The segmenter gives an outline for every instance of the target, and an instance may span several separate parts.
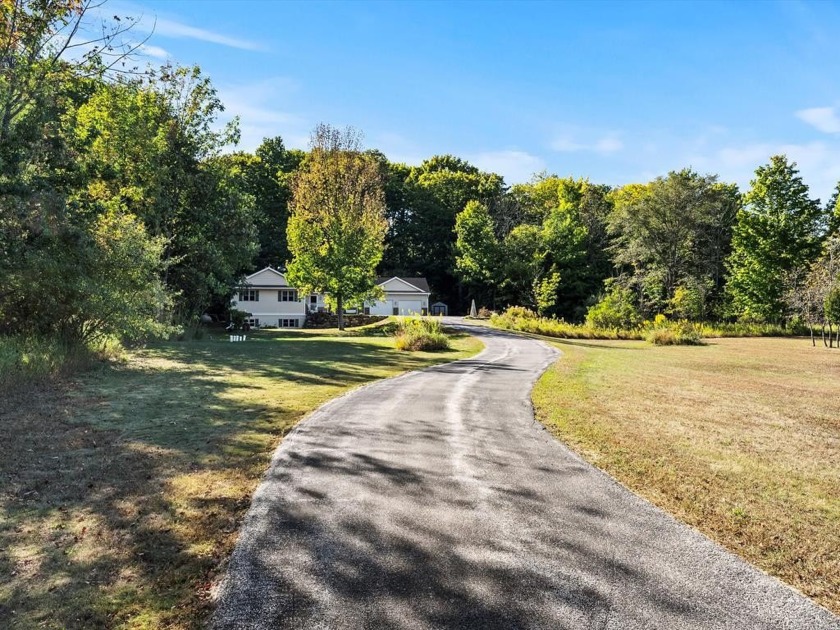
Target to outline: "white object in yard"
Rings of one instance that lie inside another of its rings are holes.
[[[477,311],[476,306],[474,298],[471,303],[470,313],[470,317],[474,318],[477,317]]]
[[[229,341],[231,342],[246,341],[247,339],[248,338],[244,335],[230,335],[229,337]]]

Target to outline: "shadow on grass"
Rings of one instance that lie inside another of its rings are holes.
[[[310,409],[350,387],[401,371],[425,367],[455,354],[445,352],[438,357],[395,352],[384,341],[352,335],[335,338],[302,332],[260,333],[246,343],[231,343],[222,339],[154,345],[140,352],[140,359],[121,365],[108,365],[58,387],[0,400],[0,546],[0,627],[7,628],[204,627],[209,606],[209,586],[233,546],[238,526],[276,442]]]

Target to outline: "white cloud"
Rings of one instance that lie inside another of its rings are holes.
[[[104,8],[99,7],[89,15],[97,19],[108,22],[115,12],[126,16],[136,23],[131,27],[133,32],[145,33],[157,37],[162,37],[174,39],[188,39],[202,41],[232,48],[255,51],[261,51],[266,49],[260,42],[228,35],[189,25],[174,19],[153,15],[143,14],[143,7],[133,3],[116,2],[109,5],[107,12]]]
[[[702,172],[718,173],[723,181],[729,181],[737,183],[742,191],[748,190],[750,181],[754,178],[756,168],[769,162],[770,156],[784,154],[791,161],[796,162],[800,175],[809,188],[811,197],[819,198],[824,202],[829,198],[840,177],[840,143],[835,142],[816,141],[802,144],[790,143],[756,143],[722,147],[709,154],[693,156],[689,161],[692,167]]]
[[[91,19],[90,25],[96,26],[99,22],[110,23],[114,15],[119,15],[132,22],[131,32],[149,34],[155,37],[163,37],[175,39],[191,39],[244,50],[259,51],[265,50],[265,46],[259,42],[248,39],[236,37],[204,29],[184,23],[170,17],[163,17],[155,13],[149,14],[145,12],[149,9],[140,3],[123,0],[113,0],[103,7],[104,3],[97,3],[88,11],[88,15]],[[124,20],[122,24],[127,25]]]
[[[834,107],[819,107],[800,110],[795,113],[798,118],[822,132],[831,134],[840,133],[840,120]]]
[[[263,46],[256,42],[249,40],[241,39],[195,27],[169,19],[159,18],[154,25],[154,33],[164,37],[192,39],[244,50],[262,50]]]
[[[520,150],[504,150],[478,153],[467,157],[468,161],[483,170],[500,174],[504,177],[507,184],[524,183],[530,180],[533,175],[546,169],[546,162],[541,158]]]
[[[138,52],[146,56],[158,59],[167,59],[171,57],[171,54],[166,50],[160,47],[146,44],[143,44],[138,47]]]
[[[624,146],[621,140],[615,137],[604,137],[597,141],[592,148],[594,152],[602,154],[611,154],[620,151]]]
[[[593,141],[583,142],[576,139],[571,135],[560,135],[551,142],[550,147],[554,150],[560,152],[591,152],[603,155],[615,154],[624,148],[623,142],[614,134],[605,135]]]

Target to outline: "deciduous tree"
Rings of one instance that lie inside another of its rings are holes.
[[[381,169],[375,158],[362,153],[359,134],[350,128],[342,131],[321,123],[313,132],[310,151],[294,179],[291,209],[287,230],[288,244],[292,259],[287,268],[289,281],[303,290],[326,293],[337,309],[339,330],[344,328],[343,310],[346,304],[361,301],[375,293],[376,267],[382,257],[387,224],[385,218],[385,202]]]
[[[608,219],[608,228],[613,240],[612,248],[614,260],[620,271],[629,274],[631,281],[639,290],[641,309],[649,315],[666,310],[678,287],[698,289],[708,287],[698,294],[705,300],[701,312],[709,312],[706,303],[722,289],[724,260],[728,250],[731,231],[739,203],[736,186],[718,183],[716,175],[702,176],[688,169],[669,173],[645,185],[631,184],[615,190],[611,195],[615,206]]]
[[[462,212],[457,215],[455,228],[456,238],[456,273],[461,280],[472,286],[475,291],[483,292],[490,288],[491,300],[497,284],[502,263],[500,247],[495,235],[493,223],[486,206],[476,201],[469,201]]]

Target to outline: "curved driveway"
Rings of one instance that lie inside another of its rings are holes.
[[[636,496],[576,456],[534,421],[529,394],[535,380],[559,353],[536,340],[474,327],[488,348],[476,357],[379,382],[326,404],[283,441],[253,501],[220,592],[214,628],[374,629],[605,628],[840,629],[840,620],[776,580],[770,578]]]

